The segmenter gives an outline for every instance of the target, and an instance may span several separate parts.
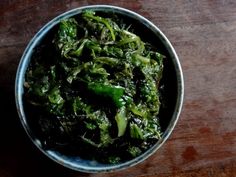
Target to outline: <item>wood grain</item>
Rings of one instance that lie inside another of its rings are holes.
[[[113,177],[128,176],[151,177],[172,176],[176,177],[209,176],[219,177],[227,176],[231,177],[236,176],[236,53],[236,0],[168,0],[132,0],[128,1],[124,0],[117,1],[109,0],[71,0],[59,1],[53,0],[49,1],[45,0],[0,0],[0,7],[0,109],[1,113],[0,134],[0,177],[61,176],[76,177],[80,176]],[[179,122],[170,138],[154,155],[144,162],[132,168],[118,172],[106,174],[85,174],[67,170],[47,159],[31,143],[20,125],[14,103],[14,82],[16,69],[21,56],[28,42],[39,29],[50,20],[61,13],[76,7],[92,4],[112,4],[133,10],[149,19],[161,29],[171,41],[179,56],[183,68],[185,83],[185,97],[183,110]]]

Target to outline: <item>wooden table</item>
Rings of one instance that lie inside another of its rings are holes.
[[[178,177],[207,176],[211,177],[226,176],[231,177],[236,176],[236,0],[145,0],[116,0],[67,0],[63,1],[49,0],[0,0],[0,109],[1,113],[0,132],[0,177],[17,177],[22,176],[26,177],[65,176],[71,177],[86,176],[116,177],[127,176],[152,177],[171,176]],[[61,13],[73,8],[92,4],[112,4],[130,9],[148,18],[164,32],[170,40],[178,53],[182,65],[185,81],[185,96],[184,105],[180,119],[170,139],[149,159],[135,167],[115,173],[105,174],[85,174],[67,170],[49,160],[36,149],[27,136],[20,124],[14,102],[14,82],[17,66],[21,56],[28,42],[39,29],[47,22]]]

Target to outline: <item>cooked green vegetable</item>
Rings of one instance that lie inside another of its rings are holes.
[[[161,130],[158,117],[160,105],[159,94],[159,84],[162,76],[164,56],[161,54],[150,44],[141,40],[139,36],[132,32],[132,29],[116,17],[112,18],[107,18],[97,15],[92,11],[85,11],[81,16],[62,20],[56,29],[56,33],[48,44],[43,44],[37,48],[26,74],[25,89],[25,94],[26,102],[35,110],[40,110],[39,114],[35,114],[34,120],[39,127],[39,131],[46,148],[58,148],[75,152],[80,155],[107,163],[118,163],[136,157],[145,151],[159,139],[161,138]]]

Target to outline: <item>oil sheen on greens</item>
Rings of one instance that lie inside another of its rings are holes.
[[[163,66],[163,55],[157,52],[157,49],[150,44],[144,41],[137,35],[133,32],[132,25],[126,24],[116,16],[105,17],[96,15],[94,11],[85,11],[79,17],[62,20],[56,29],[52,39],[47,46],[40,46],[36,49],[26,73],[25,90],[25,97],[26,101],[34,115],[29,118],[39,127],[38,130],[45,148],[59,150],[78,155],[84,158],[97,160],[103,163],[119,163],[133,158],[138,156],[144,152],[160,139],[161,135],[161,130],[158,115],[160,106],[159,93],[159,82],[162,76]]]

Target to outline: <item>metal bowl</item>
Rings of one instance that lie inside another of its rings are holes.
[[[181,66],[177,55],[173,47],[165,35],[151,22],[142,16],[132,11],[119,7],[104,5],[95,5],[93,6],[86,6],[74,9],[58,16],[42,27],[29,43],[24,52],[19,64],[16,76],[15,85],[15,98],[17,110],[22,124],[29,137],[38,149],[49,158],[65,167],[78,171],[93,173],[102,172],[109,172],[124,169],[135,165],[145,160],[161,147],[163,143],[167,140],[176,124],[180,114],[183,101],[184,89],[183,76]],[[85,10],[91,10],[102,13],[114,13],[128,21],[137,30],[135,31],[144,41],[148,41],[155,45],[157,45],[166,56],[166,60],[164,62],[164,71],[162,81],[165,87],[164,89],[165,107],[161,107],[160,112],[160,123],[162,128],[163,134],[160,140],[148,150],[139,156],[123,163],[115,164],[103,164],[96,161],[87,160],[77,156],[72,156],[64,154],[61,152],[53,150],[45,150],[42,146],[42,144],[36,134],[34,129],[30,126],[29,121],[31,118],[26,115],[23,101],[25,72],[31,60],[31,57],[34,52],[35,47],[40,44],[42,40],[46,38],[48,33],[63,19],[78,15]]]

